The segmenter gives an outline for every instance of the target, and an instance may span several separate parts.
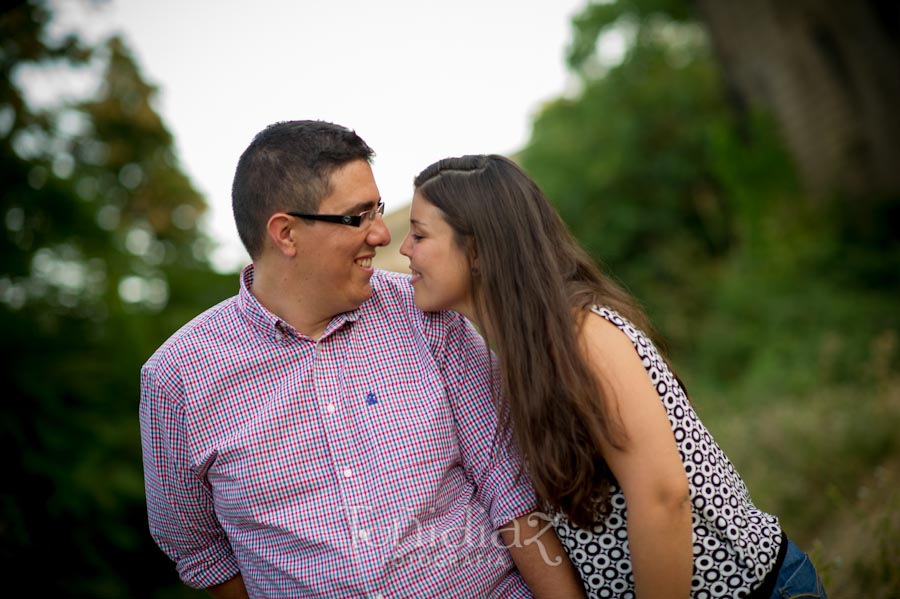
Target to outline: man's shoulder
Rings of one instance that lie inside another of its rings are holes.
[[[376,269],[370,281],[372,288],[372,297],[364,304],[365,309],[374,315],[391,319],[398,318],[415,322],[423,322],[429,317],[415,306],[413,289],[410,283],[410,275]]]
[[[373,289],[373,298],[382,302],[400,302],[404,304],[413,304],[413,291],[410,282],[410,275],[386,270],[376,269],[370,281]]]
[[[153,354],[142,367],[146,371],[152,371],[162,367],[171,367],[192,356],[196,356],[203,346],[208,346],[220,343],[229,332],[234,330],[238,313],[236,308],[237,296],[233,296],[209,308],[186,323],[170,336]]]
[[[454,314],[447,312],[424,312],[415,305],[413,288],[410,281],[410,275],[377,269],[371,279],[373,294],[368,307],[379,312],[411,319],[428,327],[439,327],[444,326],[453,320]]]
[[[462,315],[449,311],[424,312],[415,305],[414,294],[409,275],[377,269],[372,278],[373,295],[366,306],[371,314],[390,323],[397,333],[402,329],[412,330],[425,337],[433,352],[439,351],[453,332],[468,327],[468,323]]]

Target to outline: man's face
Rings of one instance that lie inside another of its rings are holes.
[[[370,279],[374,271],[372,263],[376,247],[390,244],[391,236],[381,216],[376,216],[374,220],[364,220],[359,227],[316,221],[298,222],[299,244],[302,283],[332,315],[356,309],[372,295]],[[355,215],[367,210],[374,210],[381,199],[370,165],[366,160],[355,160],[334,171],[330,178],[331,193],[320,202],[318,214]]]

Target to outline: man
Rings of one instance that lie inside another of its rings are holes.
[[[374,152],[352,131],[328,122],[299,121],[274,124],[256,136],[239,161],[233,185],[233,206],[238,232],[254,263],[242,272],[239,294],[197,316],[162,345],[142,369],[141,424],[150,530],[156,542],[175,561],[183,582],[219,597],[324,597],[529,596],[523,577],[536,594],[563,596],[582,591],[554,533],[538,537],[540,522],[526,522],[535,500],[526,477],[517,478],[518,464],[495,439],[496,420],[490,398],[488,362],[483,343],[465,319],[452,313],[422,313],[415,309],[407,277],[373,270],[371,263],[377,248],[390,242],[380,197],[369,163]]]

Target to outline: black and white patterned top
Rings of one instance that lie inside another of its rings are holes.
[[[692,514],[694,570],[690,597],[700,599],[745,597],[760,585],[775,563],[781,542],[781,529],[777,518],[757,509],[751,501],[748,490],[733,465],[698,418],[679,383],[651,342],[645,335],[613,310],[596,306],[591,310],[620,329],[632,342],[666,410],[689,482]],[[555,517],[554,526],[572,562],[579,571],[590,599],[611,598],[635,599],[634,582],[626,528],[627,516],[625,498],[620,488],[614,484],[610,491],[611,510],[607,517],[588,530],[576,528],[561,513]]]

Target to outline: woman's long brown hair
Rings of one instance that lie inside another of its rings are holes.
[[[611,473],[600,451],[601,439],[620,448],[624,434],[615,417],[606,410],[602,388],[597,385],[579,347],[578,329],[586,308],[599,304],[614,309],[649,335],[653,332],[644,314],[628,294],[600,270],[574,238],[537,185],[512,161],[499,155],[475,155],[441,160],[424,169],[415,179],[416,192],[442,211],[455,234],[457,244],[473,258],[472,289],[478,321],[490,324],[488,332],[499,359],[503,393],[497,398],[501,428],[512,431],[512,439],[520,450],[539,500],[566,514],[575,525],[588,526],[608,510]]]

